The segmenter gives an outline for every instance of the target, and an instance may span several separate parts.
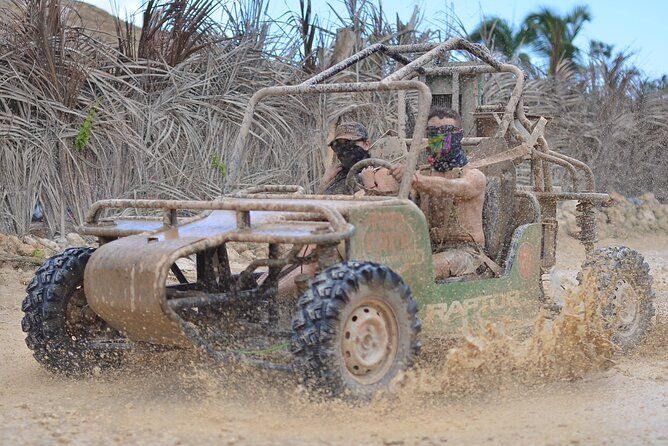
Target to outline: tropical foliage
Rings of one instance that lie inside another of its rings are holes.
[[[468,35],[470,39],[477,42],[482,42],[492,49],[502,54],[509,60],[518,63],[531,70],[535,68],[532,59],[532,54],[547,75],[553,76],[560,64],[577,62],[580,55],[580,50],[575,43],[575,39],[581,31],[585,23],[591,20],[591,14],[586,6],[577,6],[563,17],[549,8],[541,8],[538,12],[529,14],[519,27],[515,27],[506,20],[498,17],[490,17],[483,19],[479,25]],[[606,51],[605,43],[597,42],[601,46],[600,51]]]
[[[582,29],[585,23],[591,20],[591,15],[587,6],[577,6],[565,16],[561,16],[548,8],[542,8],[539,12],[528,15],[525,21],[525,26],[530,30],[532,47],[539,55],[547,59],[547,72],[550,76],[555,74],[559,65],[566,61],[577,61],[580,51],[575,44],[575,39]]]
[[[504,55],[509,61],[518,62],[525,67],[532,67],[530,55],[526,52],[529,46],[535,40],[535,35],[529,27],[523,25],[516,29],[506,20],[498,17],[488,17],[483,20],[468,36],[471,41],[484,43],[489,48]]]

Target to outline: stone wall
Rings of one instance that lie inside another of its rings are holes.
[[[610,194],[613,200],[612,204],[601,208],[597,213],[599,238],[614,237],[629,237],[651,233],[668,235],[668,204],[661,204],[652,193],[647,193],[635,198],[627,198],[614,192]],[[576,222],[575,202],[564,202],[559,207],[557,217],[561,227],[567,234],[575,237],[579,231]]]

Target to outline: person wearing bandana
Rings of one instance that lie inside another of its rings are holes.
[[[483,253],[485,240],[482,224],[482,213],[485,194],[486,176],[477,169],[467,167],[468,160],[461,146],[463,135],[461,119],[456,111],[442,107],[433,107],[429,114],[426,132],[428,140],[426,151],[428,166],[415,172],[412,179],[413,198],[421,208],[427,219],[430,229],[436,279],[473,274],[485,263],[492,269],[495,267]],[[391,170],[392,176],[400,183],[403,177],[404,167],[400,165]]]
[[[359,122],[344,122],[336,127],[334,138],[330,141],[329,146],[335,153],[336,159],[325,171],[318,193],[326,195],[349,195],[354,192],[346,185],[346,178],[353,165],[360,161],[370,157],[369,152],[371,145],[366,127]],[[362,170],[358,175],[358,180],[369,190],[384,191],[386,183],[393,187],[394,182],[387,169],[376,169],[369,167]]]

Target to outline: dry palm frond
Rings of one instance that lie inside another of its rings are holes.
[[[558,150],[587,162],[593,168],[599,190],[615,190],[627,195],[638,195],[651,190],[662,200],[668,199],[668,180],[664,173],[668,167],[668,157],[664,149],[668,144],[668,99],[659,91],[643,92],[639,71],[628,65],[629,55],[621,53],[614,56],[594,59],[586,66],[577,71],[571,63],[564,63],[558,66],[554,77],[529,80],[525,87],[524,102],[532,112],[554,118],[548,128],[548,135],[551,145]],[[485,87],[485,96],[492,102],[504,101],[514,80],[506,75],[491,76]]]
[[[184,61],[193,54],[214,44],[221,37],[221,31],[212,17],[213,12],[218,8],[217,0],[170,0],[164,3],[160,3],[156,0],[148,0],[145,5],[142,28],[138,44],[138,58],[163,61],[171,66],[175,66]]]
[[[237,172],[227,172],[232,149],[248,99],[261,87],[295,84],[307,77],[304,67],[317,73],[348,53],[376,42],[405,43],[432,41],[439,33],[423,27],[419,10],[407,21],[388,21],[381,6],[367,1],[345,0],[346,12],[339,17],[343,33],[328,31],[303,9],[301,17],[311,24],[300,31],[287,26],[284,34],[272,32],[264,0],[245,0],[223,5],[224,22],[220,29],[210,20],[215,0],[181,0],[160,4],[154,1],[147,5],[146,27],[136,43],[133,28],[118,21],[119,48],[92,38],[58,0],[16,0],[18,6],[0,29],[0,230],[27,233],[35,204],[40,201],[48,226],[55,232],[81,222],[88,207],[97,199],[115,197],[148,198],[166,197],[208,199],[219,195],[232,175],[239,180],[230,187],[268,183],[297,183],[312,189],[320,177],[328,155],[325,143],[329,129],[340,119],[353,119],[366,123],[373,139],[396,125],[396,95],[378,92],[267,99],[260,104]],[[594,61],[586,70],[578,71],[572,66],[560,66],[554,78],[529,80],[524,101],[534,111],[554,117],[548,133],[554,147],[592,163],[602,188],[615,188],[626,193],[655,189],[667,195],[665,178],[668,113],[665,95],[649,89],[623,58]],[[394,61],[372,56],[355,67],[338,75],[333,81],[375,81],[396,67]],[[492,76],[484,91],[489,101],[503,101],[513,81],[505,76]],[[87,144],[74,145],[83,130]],[[648,174],[644,178],[636,173],[638,167]],[[415,99],[408,94],[408,107]]]

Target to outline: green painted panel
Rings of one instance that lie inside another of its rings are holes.
[[[516,230],[508,257],[507,267],[502,276],[498,278],[475,280],[435,285],[430,294],[416,296],[421,305],[421,315],[425,328],[425,333],[430,336],[458,335],[462,327],[473,321],[494,322],[504,322],[509,329],[526,326],[540,310],[541,287],[540,282],[541,224],[528,224],[520,227]]]
[[[411,288],[414,296],[420,305],[420,316],[424,323],[424,333],[428,336],[452,336],[460,333],[461,327],[475,320],[490,321],[505,321],[509,327],[526,324],[540,309],[539,299],[541,295],[540,278],[541,224],[530,224],[519,227],[514,235],[505,272],[498,278],[465,281],[440,284],[435,283],[431,249],[426,220],[420,209],[411,202],[407,201],[400,205],[350,210],[349,221],[357,228],[349,243],[349,259],[373,261],[387,265],[400,275]]]
[[[355,233],[349,242],[349,259],[374,261],[388,266],[398,273],[410,287],[415,296],[430,295],[434,292],[430,289],[434,286],[434,276],[430,242],[426,220],[420,209],[413,203],[407,200],[400,205],[394,206],[381,206],[374,208],[351,209],[349,216],[349,222],[355,226]]]

